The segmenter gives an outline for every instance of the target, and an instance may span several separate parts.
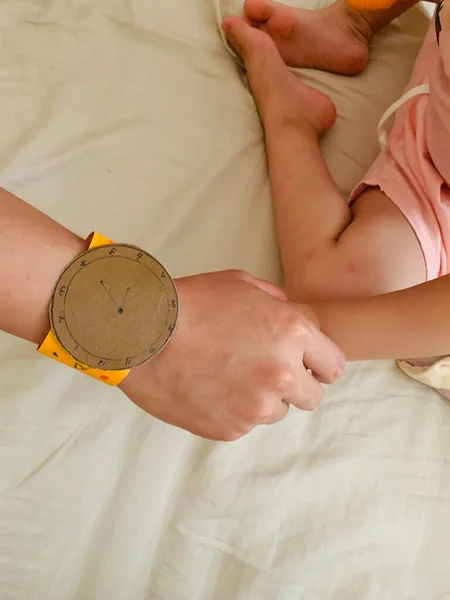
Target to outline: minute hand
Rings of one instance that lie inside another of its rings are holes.
[[[110,299],[113,303],[116,308],[118,308],[117,305],[108,288],[106,285],[105,281],[101,280],[100,279],[100,283],[106,292]]]

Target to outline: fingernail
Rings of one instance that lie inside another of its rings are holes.
[[[335,379],[337,379],[343,376],[345,371],[345,365],[344,365],[337,368],[335,374]]]

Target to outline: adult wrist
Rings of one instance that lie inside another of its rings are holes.
[[[44,340],[50,329],[50,323],[49,308],[54,289],[59,277],[65,266],[86,250],[87,245],[85,240],[71,234],[71,240],[68,239],[66,245],[55,250],[55,257],[47,263],[43,277],[42,297],[40,295],[39,310],[39,316],[37,313],[34,327],[30,328],[28,339],[39,346]]]
[[[45,240],[39,240],[39,244],[34,249],[34,260],[30,260],[28,253],[22,257],[20,249],[15,249],[13,260],[16,262],[13,274],[6,282],[0,301],[0,329],[15,336],[39,345],[44,339],[50,329],[49,308],[50,302],[54,288],[60,274],[66,265],[85,249],[87,242],[63,228],[64,235],[58,236]],[[30,254],[33,251],[30,246]],[[28,243],[24,241],[23,246]]]

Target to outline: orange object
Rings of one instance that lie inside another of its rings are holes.
[[[362,11],[368,11],[383,10],[387,9],[391,7],[395,4],[397,0],[348,0],[351,7],[357,10]]]

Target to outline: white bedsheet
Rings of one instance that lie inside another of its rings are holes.
[[[328,393],[324,405],[312,415],[292,411],[283,424],[258,430],[236,444],[216,444],[196,439],[144,415],[120,394],[36,355],[29,345],[3,335],[0,339],[0,600],[444,600],[450,598],[447,550],[450,533],[450,411],[440,397],[401,376],[390,363],[350,365],[347,376]],[[250,96],[218,33],[212,2],[201,0],[3,0],[0,5],[0,184],[85,236],[94,228],[114,238],[143,245],[163,261],[175,275],[239,266],[277,282],[279,273],[261,128]],[[364,75],[351,79],[310,72],[303,75],[333,96],[339,108],[338,125],[323,146],[341,189],[349,191],[377,152],[375,127],[378,117],[404,86],[426,23],[417,9],[384,33],[374,45],[372,65]],[[240,3],[222,2],[223,12],[236,11]]]

